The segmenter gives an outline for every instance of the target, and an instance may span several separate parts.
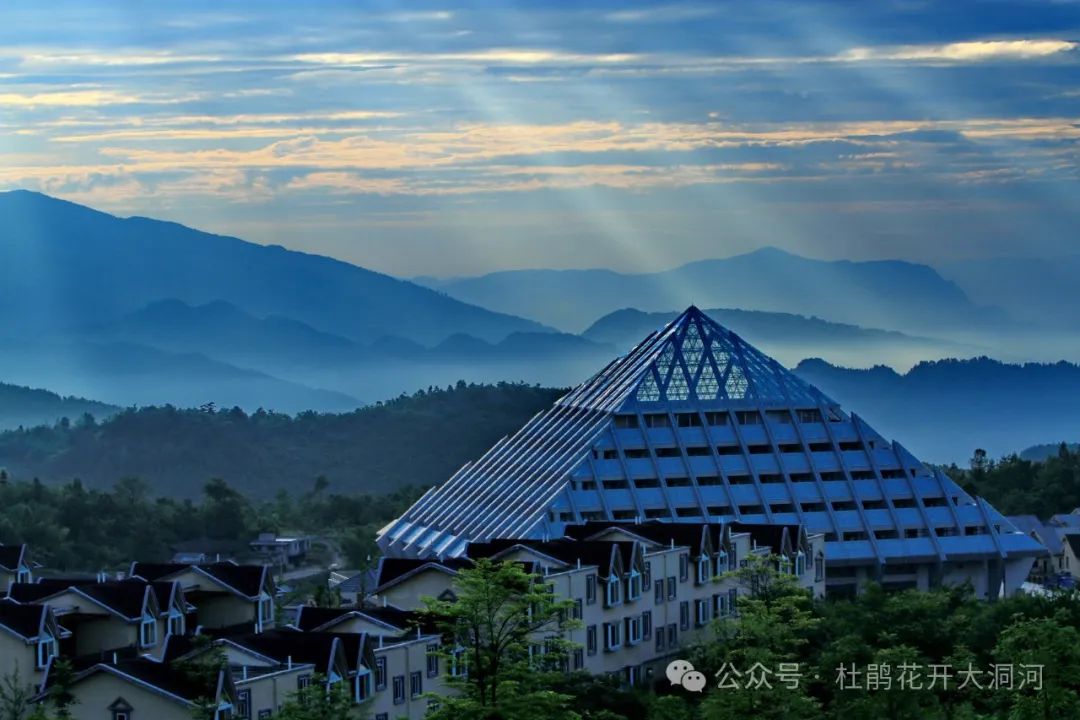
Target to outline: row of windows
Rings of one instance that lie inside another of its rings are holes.
[[[732,424],[747,425],[761,425],[763,421],[761,413],[754,410],[740,410],[735,412],[719,411],[680,413],[646,413],[641,416],[644,427],[672,427],[672,414],[677,427],[723,426]],[[822,419],[820,411],[816,409],[801,409],[793,411],[799,423],[820,423]],[[784,410],[767,410],[764,419],[777,424],[792,424],[792,413]],[[615,420],[615,428],[628,429],[641,427],[637,415],[616,415]],[[841,419],[837,416],[832,416],[829,420],[835,422]]]
[[[623,478],[603,480],[599,483],[604,490],[631,489],[654,489],[662,487],[660,479],[655,477],[628,479]],[[692,480],[689,476],[673,475],[664,478],[664,486],[669,487],[689,487],[695,484],[700,487],[719,486],[725,484],[719,475],[698,475]],[[744,473],[732,473],[727,476],[727,485],[754,485],[754,476]],[[762,484],[777,484],[786,482],[784,475],[777,473],[759,473],[758,482]],[[787,480],[793,483],[807,483],[815,481],[814,474],[807,472],[788,473]],[[841,481],[847,479],[843,471],[827,471],[818,473],[823,482]],[[877,476],[872,470],[855,470],[849,472],[851,480],[874,480]],[[579,490],[597,490],[597,481],[590,479],[578,481],[575,488]],[[894,479],[903,476],[903,470],[884,470],[880,472],[883,479]],[[916,473],[912,470],[913,478]]]
[[[691,457],[708,457],[714,452],[720,456],[740,455],[744,453],[752,455],[785,454],[795,454],[831,452],[854,452],[867,449],[858,441],[842,441],[834,445],[830,442],[812,442],[805,447],[798,443],[779,443],[775,448],[771,445],[758,443],[745,445],[745,452],[742,445],[734,444],[726,444],[713,447],[708,445],[695,445],[677,446],[665,445],[651,448],[657,458],[670,458],[685,455]],[[623,459],[650,459],[650,447],[623,447],[622,452]],[[614,448],[594,448],[593,453],[594,459],[611,460],[619,460],[619,451]],[[903,477],[903,471],[882,471],[896,474],[897,477]]]

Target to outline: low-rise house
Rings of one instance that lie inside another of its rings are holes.
[[[430,705],[425,694],[445,692],[444,675],[457,669],[444,667],[440,654],[442,639],[428,621],[417,613],[387,606],[358,608],[299,608],[292,627],[306,634],[364,634],[368,639],[374,660],[371,679],[372,693],[367,711],[372,720],[422,720]]]
[[[76,668],[70,690],[77,702],[70,708],[73,720],[191,720],[198,708],[203,707],[210,709],[213,720],[229,720],[236,717],[236,690],[229,667],[209,673],[146,658],[96,662]]]
[[[0,603],[0,679],[18,679],[20,683],[36,690],[40,687],[46,671],[59,651],[59,643],[70,633],[59,626],[51,607],[40,605],[26,605],[3,599]]]
[[[1067,572],[1062,534],[1066,528],[1042,522],[1036,515],[1016,515],[1005,518],[1020,531],[1025,533],[1046,547],[1046,552],[1036,558],[1029,573],[1028,581],[1042,585],[1057,585],[1059,575]]]
[[[339,570],[331,571],[328,580],[328,587],[332,590],[337,590],[343,604],[354,605],[362,604],[372,597],[374,588],[378,585],[378,571],[376,567],[368,570]]]
[[[262,560],[276,567],[297,566],[302,564],[311,546],[311,539],[307,537],[279,537],[274,533],[261,533],[258,538],[249,543],[250,548],[259,555]]]
[[[187,600],[196,608],[195,626],[210,629],[234,628],[238,631],[262,632],[275,626],[275,588],[273,578],[268,567],[241,565],[231,562],[190,565],[172,563],[158,564],[134,562],[129,574],[157,581],[175,581],[181,584]]]
[[[182,592],[174,588],[158,587],[140,578],[117,581],[96,581],[79,578],[47,578],[34,583],[16,583],[9,588],[8,597],[20,603],[49,606],[72,635],[63,644],[64,654],[74,657],[108,654],[117,649],[132,647],[142,654],[159,656],[169,629],[169,616],[186,608]],[[162,609],[158,598],[166,598],[171,605]]]
[[[12,545],[6,545],[0,544],[0,595],[6,593],[8,586],[14,583],[27,583],[32,581],[32,571],[28,557],[28,549],[26,544]]]
[[[408,558],[395,558],[383,557],[379,560],[376,576],[376,583],[371,593],[380,603],[406,609],[418,609],[423,606],[422,597],[432,597],[444,600],[454,600],[451,585],[459,569],[471,565],[471,561],[463,558],[451,558],[443,561]]]

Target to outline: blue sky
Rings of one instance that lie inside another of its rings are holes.
[[[1074,254],[1080,218],[1080,3],[1073,0],[818,2],[335,2],[6,2],[0,11],[0,189],[34,188],[121,215],[140,214],[343,259],[397,275],[468,274],[517,267],[610,267],[623,270],[652,269],[774,245],[817,258],[904,258],[928,262],[967,257]]]

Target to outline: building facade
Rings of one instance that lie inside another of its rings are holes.
[[[693,307],[655,332],[443,483],[427,492],[407,512],[381,530],[378,541],[385,554],[400,557],[455,557],[464,555],[470,543],[497,538],[546,538],[562,536],[568,526],[593,521],[734,522],[793,525],[824,536],[828,593],[855,593],[861,582],[872,579],[897,588],[970,582],[983,599],[1018,590],[1035,558],[1045,551],[1037,541],[1014,527],[986,501],[968,494],[939,470],[921,462],[898,443],[886,440],[864,421]]]

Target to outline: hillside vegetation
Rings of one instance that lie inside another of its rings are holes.
[[[444,481],[465,462],[479,456],[498,439],[520,427],[527,419],[553,402],[563,391],[518,384],[474,385],[462,383],[443,389],[430,389],[344,414],[301,413],[294,416],[262,410],[249,414],[237,408],[223,410],[208,406],[198,409],[180,409],[170,406],[125,410],[101,423],[89,415],[50,426],[0,432],[0,465],[12,479],[38,479],[49,485],[79,478],[85,488],[105,488],[126,477],[136,477],[146,484],[148,493],[178,498],[195,498],[209,479],[220,478],[255,500],[274,496],[280,489],[295,494],[307,489],[315,477],[324,477],[335,493],[387,493],[407,485],[424,486]]]

